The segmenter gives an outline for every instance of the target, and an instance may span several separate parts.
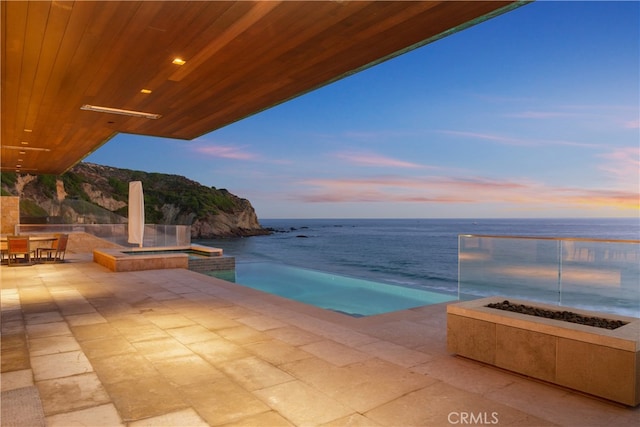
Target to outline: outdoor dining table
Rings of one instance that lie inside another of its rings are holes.
[[[18,236],[21,237],[29,237],[30,248],[36,253],[38,248],[46,248],[50,247],[54,242],[58,240],[58,237],[54,236],[38,235],[32,235],[24,236]],[[2,236],[0,239],[0,249],[2,253],[2,261],[4,261],[4,256],[8,250],[8,236]],[[33,257],[37,263],[40,260],[36,257]]]

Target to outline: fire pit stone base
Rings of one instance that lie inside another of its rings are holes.
[[[570,310],[568,308],[497,296],[447,305],[447,345],[450,352],[491,365],[631,406],[640,405],[640,319],[570,308],[572,312],[588,316],[602,317],[625,322],[624,326],[612,330],[491,308],[486,304],[502,302],[507,299],[513,303],[527,305],[549,310]]]

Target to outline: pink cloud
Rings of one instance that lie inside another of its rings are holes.
[[[352,163],[366,166],[381,167],[417,168],[423,167],[422,165],[383,156],[371,153],[348,153],[339,153],[335,154],[335,157]]]
[[[510,137],[494,134],[472,132],[445,130],[439,131],[445,134],[489,141],[506,145],[517,146],[572,146],[590,148],[596,148],[601,146],[595,144],[585,143],[563,140],[534,140]]]
[[[254,154],[249,152],[243,151],[237,147],[230,146],[216,145],[209,145],[205,146],[194,147],[194,151],[209,156],[223,158],[239,160],[254,160],[258,158],[258,156]]]
[[[524,111],[526,112],[516,113],[505,115],[508,117],[524,118],[539,119],[558,118],[577,117],[581,116],[580,114],[567,112],[547,111]]]
[[[297,197],[298,200],[314,203],[320,202],[341,203],[366,202],[399,203],[442,203],[469,204],[508,203],[517,206],[528,206],[534,208],[538,206],[596,208],[639,209],[638,193],[632,191],[596,190],[566,187],[553,187],[534,182],[514,180],[506,181],[483,178],[474,178],[462,179],[439,177],[407,178],[391,176],[360,179],[333,179],[309,180],[302,183],[310,187],[309,191]]]
[[[640,120],[638,119],[634,119],[636,120],[631,120],[625,123],[625,128],[632,129],[640,129]]]
[[[507,137],[500,135],[483,133],[473,132],[459,131],[447,130],[443,130],[439,132],[450,135],[466,137],[476,139],[486,140],[503,144],[510,145],[516,145],[520,146],[535,145],[530,141],[515,138]]]
[[[599,166],[600,170],[604,171],[608,175],[622,188],[634,188],[638,189],[640,185],[640,147],[620,147],[599,156],[605,159],[605,163]]]

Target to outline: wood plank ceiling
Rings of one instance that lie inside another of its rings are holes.
[[[512,1],[406,1],[256,1],[2,1],[1,170],[37,174],[61,174],[120,132],[190,140],[409,50],[521,5]],[[158,114],[158,118],[139,117],[81,109],[87,105]],[[172,63],[176,57],[186,61],[182,66]]]

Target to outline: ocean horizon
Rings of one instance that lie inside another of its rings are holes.
[[[235,257],[237,262],[268,261],[393,284],[448,291],[457,286],[458,274],[458,236],[467,234],[606,239],[621,240],[640,240],[640,218],[574,218],[512,219],[340,219],[261,219],[262,226],[275,231],[269,235],[240,238],[204,239],[194,242],[222,248],[226,255]]]

